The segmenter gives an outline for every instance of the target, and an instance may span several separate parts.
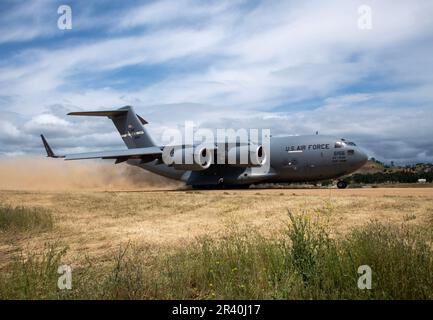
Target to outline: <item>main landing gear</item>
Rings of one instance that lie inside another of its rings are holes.
[[[337,188],[341,189],[345,189],[347,186],[348,185],[346,181],[342,180],[341,180],[337,182]]]

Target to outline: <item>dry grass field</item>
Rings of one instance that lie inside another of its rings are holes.
[[[5,162],[0,166],[0,297],[7,298],[190,298],[296,298],[386,298],[433,298],[433,278],[431,271],[432,264],[433,187],[405,188],[301,189],[189,190],[180,185],[128,167],[91,163],[87,166],[37,160],[23,167],[21,162]],[[375,267],[379,290],[369,292],[359,291],[356,286],[357,266],[367,263]],[[70,264],[75,271],[75,289],[66,295],[56,288],[58,264]],[[132,248],[130,254],[124,254],[125,248]]]
[[[374,220],[399,224],[423,225],[433,221],[433,188],[368,188],[364,189],[260,189],[238,190],[172,190],[96,191],[92,190],[74,191],[0,191],[0,203],[13,206],[35,207],[46,208],[54,215],[54,230],[35,234],[29,233],[7,233],[0,234],[1,263],[5,263],[10,255],[20,248],[41,248],[46,242],[59,241],[70,247],[69,256],[75,264],[86,255],[101,259],[111,256],[120,246],[129,242],[138,243],[153,249],[156,254],[161,250],[174,250],[179,247],[188,246],[189,242],[200,236],[222,237],[229,229],[249,230],[254,229],[271,237],[273,232],[285,227],[288,222],[287,210],[298,213],[320,210],[330,229],[337,236]]]

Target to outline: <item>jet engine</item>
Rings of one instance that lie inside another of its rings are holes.
[[[236,163],[231,164],[237,167],[260,167],[265,163],[266,159],[266,154],[263,145],[247,145],[245,146],[236,147]],[[233,160],[234,159],[229,159],[229,165]]]
[[[263,146],[261,145],[257,146],[250,146],[250,157],[252,164],[254,164],[258,166],[262,166],[266,161],[266,154]]]
[[[208,169],[211,165],[213,161],[213,156],[214,150],[203,147],[197,148],[190,148],[181,149],[183,148],[174,149],[173,156],[173,160],[174,160],[172,164],[175,169],[184,170],[188,170],[199,171]]]

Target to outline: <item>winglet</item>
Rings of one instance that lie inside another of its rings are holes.
[[[47,153],[47,157],[56,158],[64,158],[64,156],[59,156],[54,153],[48,143],[43,135],[41,133],[41,138],[44,145],[45,149]]]

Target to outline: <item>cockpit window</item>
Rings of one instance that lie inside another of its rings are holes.
[[[347,139],[341,138],[341,140],[337,141],[335,144],[335,148],[339,148],[347,146],[355,146],[357,145],[353,142],[345,140]]]

